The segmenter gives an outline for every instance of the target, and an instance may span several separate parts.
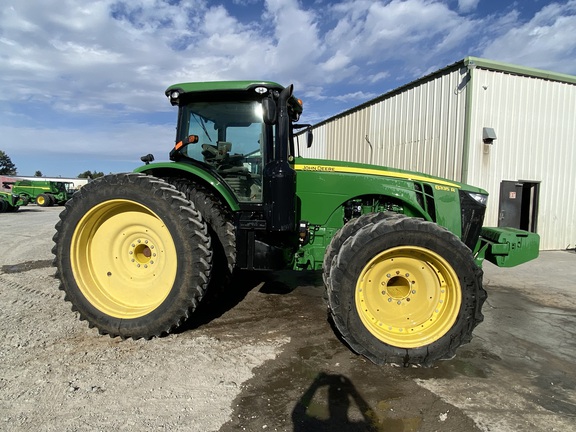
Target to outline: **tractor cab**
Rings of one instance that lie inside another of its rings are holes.
[[[294,152],[291,122],[297,120],[302,110],[301,102],[292,97],[291,90],[271,82],[234,81],[230,82],[177,84],[170,87],[165,93],[172,104],[179,106],[176,144],[170,155],[170,160],[199,165],[210,170],[228,186],[240,203],[260,203],[264,201],[265,178],[270,176],[270,164],[280,161],[287,162],[289,156]],[[287,100],[283,109],[279,106],[280,94],[287,94]],[[268,165],[268,176],[264,174]]]

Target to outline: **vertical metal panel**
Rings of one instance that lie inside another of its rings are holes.
[[[460,85],[467,75],[455,70],[420,83],[348,114],[340,116],[315,128],[315,145],[325,150],[325,156],[329,159],[373,164],[417,171],[457,180],[461,177],[463,133],[466,87]],[[312,149],[301,154],[312,157],[318,150]]]
[[[318,128],[313,130],[313,142],[311,147],[309,148],[306,147],[306,132],[304,131],[296,135],[295,139],[296,151],[296,156],[301,156],[318,159],[326,159],[326,143],[327,141],[325,137],[326,130],[322,128]]]
[[[574,217],[576,210],[576,85],[543,79],[478,68],[474,70],[468,178],[466,182],[485,188],[491,195],[485,224],[495,226],[498,221],[499,188],[501,180],[512,180],[541,181],[537,232],[541,235],[541,249],[564,249],[570,244],[572,248],[576,242],[576,223]],[[482,143],[482,127],[494,127],[497,137],[492,146]]]

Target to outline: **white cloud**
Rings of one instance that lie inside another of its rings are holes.
[[[341,71],[349,65],[351,60],[349,56],[339,51],[337,51],[333,56],[319,66],[325,71],[328,72]]]
[[[473,11],[477,8],[479,1],[480,0],[458,0],[458,10],[463,13],[468,13]]]
[[[271,20],[274,24],[273,44],[261,61],[262,65],[271,72],[282,76],[295,77],[302,73],[303,68],[307,69],[306,73],[310,73],[314,76],[318,76],[313,67],[320,57],[324,50],[318,31],[314,12],[300,9],[297,0],[266,0],[267,11],[264,15],[264,20]]]
[[[335,46],[353,62],[365,61],[383,64],[387,61],[401,61],[410,64],[416,64],[447,53],[456,46],[465,42],[471,35],[462,29],[473,26],[473,21],[459,15],[442,2],[429,0],[408,0],[404,1],[394,0],[387,2],[376,2],[360,0],[350,0],[333,6],[333,12],[340,22],[326,34],[326,41]]]
[[[565,4],[553,3],[546,6],[529,21],[523,24],[519,23],[504,34],[487,43],[482,53],[483,57],[531,67],[539,68],[572,74],[576,74],[576,40],[573,36],[572,29],[576,28],[576,0],[570,0]]]
[[[378,94],[376,93],[369,93],[361,91],[357,91],[357,92],[350,93],[333,97],[334,100],[345,101],[366,101],[374,98],[378,96]]]
[[[387,71],[382,71],[370,76],[368,76],[368,80],[372,83],[375,83],[383,80],[388,78],[390,75],[391,74]]]

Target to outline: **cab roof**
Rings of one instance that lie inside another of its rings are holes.
[[[254,88],[260,87],[264,87],[268,89],[280,91],[284,89],[284,87],[277,83],[269,81],[208,81],[206,82],[191,82],[175,84],[171,85],[164,93],[168,96],[172,91],[177,90],[183,93],[189,93],[213,91],[247,91]]]
[[[248,92],[252,91],[263,96],[272,92],[281,92],[285,87],[275,82],[269,81],[253,81],[245,80],[243,81],[219,81],[191,82],[174,84],[166,89],[165,94],[170,100],[173,105],[178,105],[177,99],[170,98],[172,93],[176,91],[181,95],[185,95],[189,96],[195,94],[218,93]],[[289,100],[289,104],[293,110],[299,114],[302,114],[302,102],[293,95]]]

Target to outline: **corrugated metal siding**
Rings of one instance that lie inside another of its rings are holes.
[[[482,69],[474,69],[470,138],[468,183],[485,188],[491,195],[485,225],[497,226],[500,182],[504,180],[541,181],[537,232],[541,235],[541,249],[563,249],[576,244],[576,223],[574,219],[576,212],[576,85]],[[482,127],[493,127],[498,139],[490,147],[482,142]]]
[[[325,137],[326,129],[313,129],[313,143],[310,149],[306,147],[306,130],[304,129],[295,136],[296,156],[302,156],[311,158],[322,159],[326,159],[326,141]]]
[[[461,85],[466,75],[457,70],[429,80],[418,85],[393,94],[379,101],[348,114],[336,118],[314,129],[314,146],[301,154],[311,157],[325,157],[329,159],[373,164],[417,171],[457,180],[461,177],[461,164],[466,94],[466,87]]]

